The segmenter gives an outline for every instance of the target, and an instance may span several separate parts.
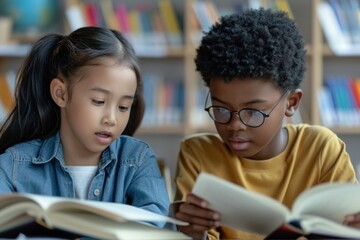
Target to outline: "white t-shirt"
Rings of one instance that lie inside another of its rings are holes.
[[[80,199],[87,199],[88,192],[90,184],[98,168],[98,166],[68,166],[66,167],[70,174],[73,180],[75,188],[76,197]]]

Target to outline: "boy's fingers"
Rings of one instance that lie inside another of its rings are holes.
[[[190,225],[189,226],[185,226],[191,228],[192,230],[199,231],[201,230],[202,231],[206,230],[220,226],[220,222],[216,221],[213,221],[209,219],[199,218],[197,218],[191,215],[189,215],[182,213],[177,213],[176,216],[179,219],[181,219],[186,222],[190,223]],[[182,226],[177,226],[180,227]]]
[[[206,208],[208,206],[208,202],[205,200],[199,197],[192,193],[189,193],[186,198],[186,202],[189,203],[199,206],[203,208]]]
[[[190,215],[196,217],[205,218],[203,219],[219,220],[220,218],[220,214],[211,210],[204,208],[188,203],[185,203],[181,205],[179,209],[180,211],[178,212]]]
[[[354,214],[350,214],[346,216],[345,217],[343,224],[353,227],[358,228],[360,228],[360,212]]]

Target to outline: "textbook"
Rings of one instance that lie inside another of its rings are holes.
[[[350,239],[360,239],[360,229],[353,228],[342,224],[345,215],[355,213],[360,211],[360,185],[355,183],[323,183],[306,190],[297,197],[291,209],[289,209],[284,205],[278,201],[268,196],[256,192],[250,191],[240,186],[210,174],[206,173],[200,173],[193,188],[192,192],[198,196],[203,198],[209,202],[209,208],[219,212],[221,215],[221,224],[232,228],[265,236],[267,239],[294,238],[302,236],[308,237],[314,237]]]
[[[191,239],[182,233],[159,227],[150,224],[149,222],[170,223],[181,225],[187,225],[187,223],[142,209],[129,205],[117,203],[75,199],[23,193],[13,193],[0,196],[0,238],[14,238],[21,234],[26,236],[47,237],[76,238],[85,236],[102,239],[150,239],[154,240],[161,239]]]

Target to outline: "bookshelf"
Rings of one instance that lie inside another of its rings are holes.
[[[328,45],[329,41],[326,37],[324,30],[320,24],[318,8],[323,1],[324,0],[315,0],[311,2],[312,16],[312,36],[311,47],[312,45],[311,71],[310,75],[312,80],[311,85],[311,98],[312,96],[310,112],[311,110],[311,123],[318,124],[322,124],[321,117],[321,110],[318,102],[317,101],[318,90],[323,86],[327,77],[332,76],[347,76],[360,77],[360,72],[357,66],[360,62],[360,52],[354,54],[350,53],[340,54],[335,54]],[[329,126],[332,130],[341,135],[356,135],[360,134],[360,126],[343,126]]]
[[[163,159],[170,168],[171,174],[175,174],[177,156],[181,139],[193,133],[208,131],[214,132],[215,128],[203,108],[203,103],[206,93],[194,64],[195,50],[198,44],[198,40],[201,35],[201,26],[192,6],[197,2],[203,2],[203,0],[169,0],[174,9],[179,26],[181,40],[174,44],[167,43],[163,46],[156,47],[148,42],[139,42],[138,37],[143,40],[144,36],[135,35],[129,39],[132,40],[139,57],[144,80],[150,75],[169,81],[181,81],[183,85],[183,101],[179,117],[177,121],[160,122],[151,124],[145,119],[134,136],[144,140],[150,144],[159,158]],[[320,117],[320,110],[317,100],[318,90],[322,87],[325,74],[348,73],[360,77],[360,70],[358,66],[360,62],[360,55],[354,56],[336,56],[329,47],[323,35],[316,9],[321,0],[287,0],[291,11],[304,37],[308,52],[307,56],[308,68],[303,84],[304,95],[301,108],[304,121],[313,124],[322,124]],[[0,44],[0,70],[3,74],[10,68],[16,70],[20,63],[27,53],[30,47],[28,42],[24,44]],[[246,0],[211,0],[219,15],[241,10],[258,3],[266,1]],[[160,12],[159,0],[131,0],[123,1],[113,0],[112,3],[122,3],[129,13],[131,9],[135,9],[138,14],[142,11],[149,11],[153,13],[156,9]],[[350,128],[338,127],[332,128],[348,145],[350,155],[357,156],[358,152],[354,143],[360,136],[360,126]],[[78,7],[85,3],[92,3],[101,1],[68,0],[62,3],[62,18],[67,19],[66,9],[70,6]],[[72,26],[65,20],[61,32],[69,32]],[[167,21],[162,20],[163,26],[157,29],[164,35]],[[160,36],[160,41],[165,41]]]

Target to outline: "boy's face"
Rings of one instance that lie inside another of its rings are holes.
[[[231,112],[240,110],[244,108],[249,108],[259,110],[267,114],[272,110],[270,116],[266,118],[263,124],[256,128],[250,127],[241,122],[238,114],[232,114],[231,120],[226,124],[214,123],[219,134],[230,149],[239,157],[244,157],[252,159],[261,160],[270,158],[280,153],[285,148],[287,140],[287,134],[285,130],[281,130],[286,111],[288,106],[288,93],[285,94],[269,80],[265,79],[233,79],[229,82],[225,83],[223,79],[219,78],[215,78],[210,81],[211,105],[228,108]]]

